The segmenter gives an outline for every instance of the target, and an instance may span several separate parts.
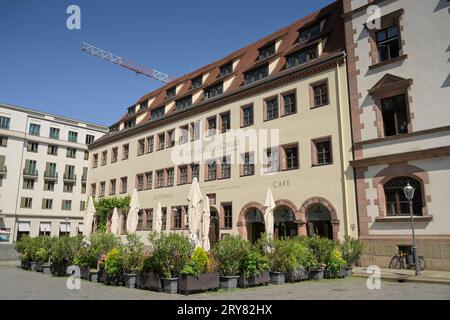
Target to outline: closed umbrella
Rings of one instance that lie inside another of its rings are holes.
[[[267,194],[265,202],[265,211],[264,215],[265,227],[266,233],[268,237],[272,238],[274,233],[274,210],[276,206],[270,187],[267,192]]]
[[[83,231],[84,236],[88,237],[91,235],[93,227],[94,217],[96,213],[93,198],[90,196],[88,200],[88,204],[86,212],[84,218],[84,233]]]
[[[159,201],[158,206],[156,212],[154,223],[154,227],[153,230],[157,233],[161,233],[162,225],[162,207],[160,202]]]
[[[203,213],[202,222],[202,246],[205,251],[208,252],[210,251],[209,228],[210,230],[210,210],[209,199],[206,195],[205,200]]]
[[[114,208],[113,213],[111,220],[111,234],[118,235],[119,235],[119,227],[120,219],[119,214],[117,208]]]
[[[190,240],[196,247],[200,246],[198,236],[198,232],[200,227],[200,223],[202,212],[202,204],[203,200],[199,186],[198,181],[196,177],[194,177],[188,197],[188,202],[189,206],[188,208],[189,226]]]
[[[137,231],[138,220],[138,216],[140,208],[139,203],[138,197],[138,193],[136,189],[134,189],[130,203],[130,208],[127,217],[126,226],[127,224],[127,232],[129,232],[133,233]]]

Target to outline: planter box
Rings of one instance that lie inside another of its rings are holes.
[[[322,280],[324,276],[324,270],[310,270],[309,273],[309,279],[312,280]]]
[[[21,261],[21,268],[25,270],[30,270],[31,268],[31,263],[28,261]]]
[[[90,279],[90,270],[91,270],[90,266],[84,265],[80,266],[79,265],[80,271],[80,275],[81,279],[88,280]]]
[[[36,271],[36,262],[30,262],[30,270],[32,271]]]
[[[240,276],[220,276],[220,288],[227,290],[234,289],[236,290],[239,277]]]
[[[270,272],[270,280],[272,284],[278,285],[285,284],[285,273],[277,272]]]
[[[353,273],[353,268],[349,267],[346,267],[345,269],[345,273],[346,277],[351,277]]]
[[[39,272],[43,272],[43,268],[44,264],[43,262],[36,262],[36,269],[35,271]]]
[[[188,294],[198,292],[202,292],[208,290],[212,290],[220,288],[220,278],[219,273],[210,273],[208,274],[201,274],[197,276],[182,276],[179,278],[178,289],[180,293],[184,294]]]
[[[51,274],[55,276],[60,277],[65,276],[67,271],[67,264],[63,262],[58,262],[60,263],[52,263],[51,268]]]
[[[136,274],[124,274],[123,277],[124,286],[127,288],[136,288]]]
[[[340,270],[336,272],[332,272],[328,270],[325,270],[324,273],[324,278],[328,279],[345,278],[346,274],[346,270],[345,268],[341,268]]]
[[[162,279],[159,274],[151,272],[138,272],[136,276],[136,278],[137,288],[142,289],[159,292],[163,292],[163,288]]]
[[[98,272],[96,271],[90,271],[89,280],[91,282],[97,283],[98,281]]]
[[[164,292],[171,294],[176,294],[178,291],[178,278],[162,278],[163,284],[163,288]]]
[[[106,282],[106,278],[107,278],[106,272],[104,268],[100,268],[98,271],[98,282],[100,283],[104,283]]]
[[[43,269],[42,273],[43,271],[43,274],[50,275],[51,273],[51,264],[43,264],[42,269]]]
[[[257,276],[253,276],[249,277],[246,276],[245,272],[241,273],[238,282],[238,287],[240,288],[244,288],[253,287],[261,285],[267,285],[270,281],[270,275],[269,271],[265,271],[263,272]]]
[[[297,270],[292,270],[285,274],[285,281],[289,283],[292,283],[307,280],[309,279],[309,273],[306,269],[302,267]]]
[[[118,286],[122,284],[123,283],[123,279],[121,275],[111,276],[107,275],[105,271],[106,277],[106,279],[104,283],[107,285],[116,286]]]

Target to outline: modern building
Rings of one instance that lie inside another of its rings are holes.
[[[356,179],[360,237],[368,244],[364,263],[387,267],[397,248],[409,249],[412,245],[409,204],[402,190],[408,182],[416,189],[413,204],[415,228],[418,240],[418,254],[425,257],[428,269],[450,269],[450,199],[449,195],[450,179],[450,85],[449,58],[450,2],[446,0],[435,1],[377,0],[344,0],[345,31],[347,44],[351,116],[353,133],[354,161],[350,162],[355,169]]]
[[[225,235],[237,234],[254,242],[265,229],[263,215],[267,191],[271,189],[275,199],[275,234],[282,236],[316,234],[341,240],[346,234],[357,236],[356,203],[353,170],[350,164],[352,157],[342,2],[338,1],[252,44],[200,69],[180,78],[145,96],[129,107],[125,115],[111,127],[108,134],[90,144],[90,167],[88,179],[89,194],[96,198],[131,195],[134,189],[138,190],[141,211],[137,233],[145,237],[153,228],[154,215],[160,202],[163,210],[163,229],[167,232],[186,232],[188,195],[193,176],[198,178],[203,195],[208,196],[211,207],[211,220],[210,237],[212,244]],[[122,231],[125,231],[125,212],[122,216]]]
[[[56,236],[66,234],[75,235],[83,231],[83,221],[86,198],[87,175],[89,154],[87,146],[105,133],[108,129],[98,125],[1,103],[0,108],[0,215],[1,241],[6,242],[12,242],[25,234],[35,236],[42,234]]]

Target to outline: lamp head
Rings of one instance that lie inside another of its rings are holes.
[[[414,198],[415,188],[410,185],[409,180],[408,183],[406,187],[403,190],[406,198],[410,201]]]

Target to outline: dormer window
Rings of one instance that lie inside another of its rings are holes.
[[[244,78],[245,76],[245,85],[261,80],[268,77],[269,75],[269,69],[268,64],[265,65],[257,68],[245,73]]]
[[[312,26],[305,29],[300,32],[300,37],[299,39],[300,43],[304,43],[316,37],[320,34],[321,30],[321,23],[319,23],[312,25]]]
[[[192,82],[191,86],[193,90],[194,89],[202,86],[203,84],[203,76],[199,76],[199,77],[192,79],[191,84]]]
[[[205,89],[204,92],[205,95],[205,99],[209,99],[222,94],[223,92],[223,84],[222,82],[220,83]]]
[[[146,102],[142,102],[140,105],[140,111],[145,110],[148,108],[149,101],[144,101]]]
[[[177,111],[182,110],[186,108],[187,108],[192,105],[192,97],[191,95],[182,99],[177,100],[176,103],[176,109]]]
[[[220,68],[220,77],[224,77],[232,73],[233,69],[233,67],[232,63],[229,63],[225,65]]]
[[[156,120],[163,117],[165,113],[165,107],[159,107],[159,108],[152,110],[151,115],[151,120]]]
[[[289,69],[305,63],[308,62],[313,59],[317,58],[318,54],[317,53],[317,46],[315,46],[302,50],[298,51],[288,56],[287,55],[286,64],[286,69]]]
[[[134,118],[133,120],[125,122],[124,125],[124,129],[127,129],[132,128],[136,126],[136,121]]]
[[[275,43],[273,43],[269,45],[264,47],[259,50],[259,61],[264,60],[275,55],[275,51],[276,51],[275,47]]]
[[[134,115],[136,112],[136,107],[134,106],[129,108],[128,109],[128,115]]]
[[[120,126],[115,125],[117,126],[113,126],[109,128],[109,132],[113,133],[114,132],[118,132],[120,128],[118,127]]]
[[[176,87],[174,87],[172,88],[167,90],[166,93],[166,99],[170,99],[174,97],[175,97],[176,93]]]

